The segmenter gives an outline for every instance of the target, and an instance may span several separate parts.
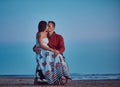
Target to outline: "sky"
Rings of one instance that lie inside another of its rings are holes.
[[[64,37],[65,45],[66,48],[64,54],[70,70],[70,73],[91,74],[109,74],[120,73],[120,68],[119,70],[120,65],[119,61],[120,61],[120,9],[120,1],[118,0],[59,0],[61,1],[53,0],[0,0],[0,75],[19,74],[21,75],[26,74],[24,75],[34,74],[35,72],[36,63],[35,58],[35,54],[32,50],[33,45],[34,47],[35,41],[35,37],[37,30],[37,28],[39,21],[43,20],[47,21],[51,20],[55,21],[56,25],[55,29],[56,33],[60,34]]]

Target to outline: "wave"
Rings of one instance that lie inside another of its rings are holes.
[[[71,76],[73,80],[102,80],[115,79],[120,79],[120,74],[84,74],[72,73]]]

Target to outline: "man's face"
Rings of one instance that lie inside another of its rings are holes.
[[[50,32],[54,31],[54,27],[52,23],[48,23],[48,31]]]

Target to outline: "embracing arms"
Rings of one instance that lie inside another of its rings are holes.
[[[54,49],[53,49],[46,45],[45,46],[43,40],[44,36],[42,32],[40,34],[39,32],[38,39],[38,43],[39,41],[40,48],[54,52]]]

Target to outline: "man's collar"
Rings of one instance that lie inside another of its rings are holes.
[[[50,37],[49,35],[49,38],[53,37],[56,33],[55,34],[55,30]]]

